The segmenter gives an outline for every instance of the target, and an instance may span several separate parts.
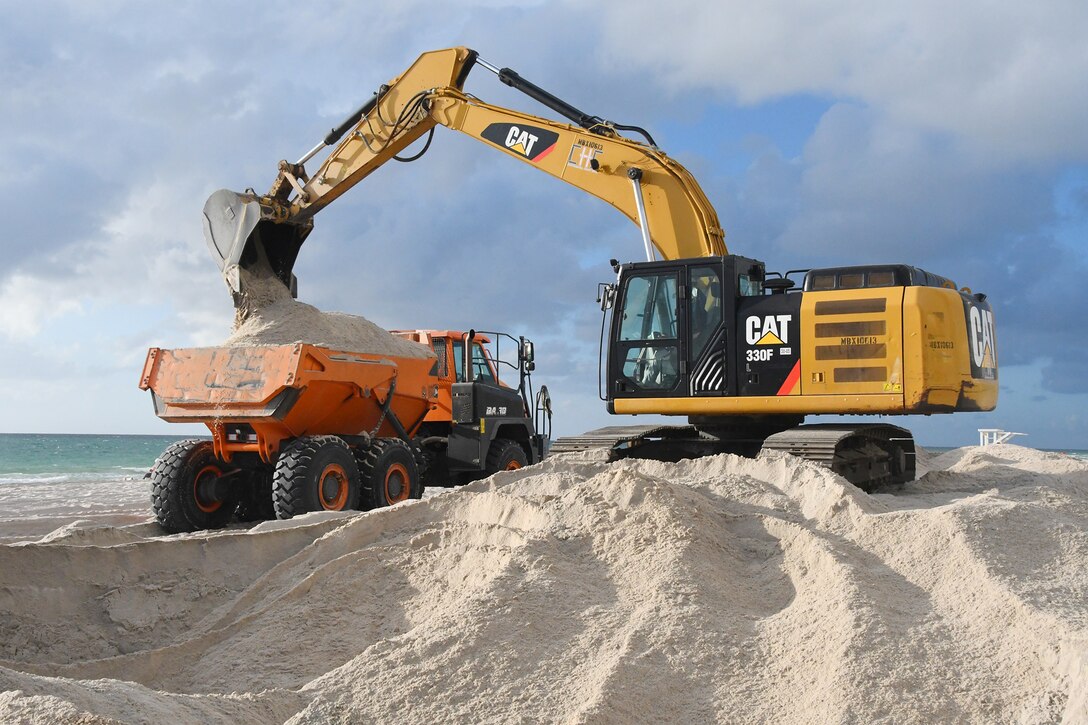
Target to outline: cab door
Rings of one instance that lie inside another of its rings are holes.
[[[730,376],[732,372],[728,357],[728,327],[724,324],[725,312],[731,306],[723,295],[728,285],[722,285],[723,266],[719,260],[716,264],[693,264],[685,269],[688,284],[686,288],[687,328],[686,338],[689,362],[688,391],[691,396],[717,396],[727,394],[730,388]]]
[[[685,271],[684,267],[652,268],[632,273],[623,286],[613,325],[613,338],[609,356],[611,388],[611,395],[617,397],[665,397],[686,394],[686,345],[682,337],[684,308],[680,303],[681,278]]]

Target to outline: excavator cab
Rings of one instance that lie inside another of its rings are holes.
[[[782,307],[779,301],[763,295],[764,268],[760,261],[734,255],[728,256],[627,264],[621,267],[609,349],[609,398],[686,397],[693,395],[735,395],[738,391],[737,371],[731,361],[736,357],[736,341],[733,334],[738,316],[756,300]]]
[[[985,296],[958,289],[950,280],[903,264],[859,265],[809,271],[799,289],[787,278],[768,277],[761,261],[733,255],[619,265],[608,355],[607,400],[614,413],[715,414],[723,415],[896,414],[988,410],[996,403],[996,347],[991,306]]]

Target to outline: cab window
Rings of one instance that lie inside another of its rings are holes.
[[[471,362],[474,381],[486,382],[496,384],[495,376],[484,354],[482,344],[474,341],[473,345]],[[456,382],[465,382],[463,363],[464,344],[462,340],[454,340],[452,344],[454,357],[454,363],[456,374]]]
[[[497,384],[493,371],[484,354],[483,346],[479,343],[475,342],[472,347],[473,380],[493,384]]]
[[[691,357],[694,361],[703,352],[710,340],[713,332],[717,329],[722,320],[722,304],[719,273],[712,267],[696,267],[691,270],[689,313],[691,333]]]
[[[762,282],[752,278],[745,274],[738,274],[738,291],[740,296],[745,297],[755,297],[763,295],[763,291]]]
[[[646,340],[678,337],[676,301],[677,297],[677,280],[673,273],[657,275],[649,275],[634,277],[628,282],[622,314],[620,340]]]
[[[665,390],[674,388],[680,380],[678,326],[678,281],[675,273],[641,275],[630,278],[625,290],[618,342],[626,342],[621,374],[641,390]]]
[[[431,338],[431,345],[437,359],[437,367],[436,374],[442,378],[449,378],[447,338],[443,337]]]

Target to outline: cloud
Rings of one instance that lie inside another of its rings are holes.
[[[41,283],[40,279],[25,274],[16,274],[6,279],[0,287],[0,333],[16,340],[30,339],[40,331],[43,323],[52,318],[79,313],[82,307],[77,299],[56,299],[49,288]]]
[[[798,158],[787,159],[770,151],[762,152],[728,192],[730,246],[737,253],[755,253],[779,269],[852,264],[900,262],[915,265],[987,294],[995,309],[1003,365],[1045,364],[1042,385],[1049,392],[1088,392],[1062,381],[1088,377],[1088,360],[1080,352],[1087,325],[1063,311],[1088,309],[1088,288],[1081,282],[1088,274],[1085,250],[1060,243],[1053,231],[1071,220],[1057,210],[1054,189],[1061,175],[1048,165],[999,170],[947,136],[897,122],[871,109],[844,102],[829,108]],[[1062,363],[1045,363],[1051,356]]]
[[[989,293],[997,309],[1003,364],[1050,365],[1042,383],[1053,391],[1088,369],[1074,352],[1086,325],[1054,310],[1086,310],[1084,251],[1057,232],[1085,224],[1088,186],[1068,181],[1067,210],[1056,214],[1053,190],[1070,168],[1088,160],[1086,6],[1071,2],[996,8],[985,3],[873,5],[840,0],[802,7],[790,2],[658,5],[653,3],[371,2],[364,24],[354,4],[222,6],[47,2],[8,8],[0,35],[0,78],[7,102],[0,118],[0,151],[16,171],[0,176],[0,191],[9,202],[0,272],[0,335],[20,359],[45,360],[67,339],[66,360],[114,371],[124,385],[147,345],[212,344],[226,335],[230,301],[201,240],[199,210],[216,187],[267,189],[279,158],[295,159],[423,50],[464,43],[591,113],[648,126],[671,154],[693,169],[717,206],[732,250],[783,268],[889,260],[915,263]],[[536,337],[541,353],[540,375],[576,422],[603,408],[594,398],[599,311],[592,302],[597,282],[611,277],[607,258],[636,259],[641,253],[636,228],[606,205],[441,128],[429,154],[416,164],[390,164],[321,215],[299,261],[302,297],[323,307],[361,313],[389,326],[495,326]],[[467,86],[488,101],[548,116],[554,115],[477,68]],[[732,120],[742,113],[767,136],[738,138]],[[797,93],[806,98],[804,120],[793,115]]]
[[[811,93],[849,99],[880,109],[899,123],[954,135],[995,160],[1088,159],[1088,139],[1081,123],[1088,114],[1088,47],[1083,40],[1088,32],[1088,6],[1075,0],[997,6],[976,0],[949,5],[935,0],[905,3],[867,3],[848,0],[803,4],[780,0],[758,3],[678,1],[663,14],[658,3],[643,1],[600,6],[605,57],[612,58],[612,66],[633,66],[672,91],[703,89],[748,106],[795,93]],[[652,42],[635,41],[646,28],[654,28]]]

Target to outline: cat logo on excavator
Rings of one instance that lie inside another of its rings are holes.
[[[485,128],[481,135],[485,139],[505,149],[534,162],[538,162],[549,154],[554,148],[559,138],[558,134],[550,130],[522,124],[500,123],[492,123]]]
[[[780,314],[778,315],[756,316],[749,316],[746,320],[745,324],[746,340],[749,345],[781,345],[789,343],[789,324],[793,316],[789,314]]]

